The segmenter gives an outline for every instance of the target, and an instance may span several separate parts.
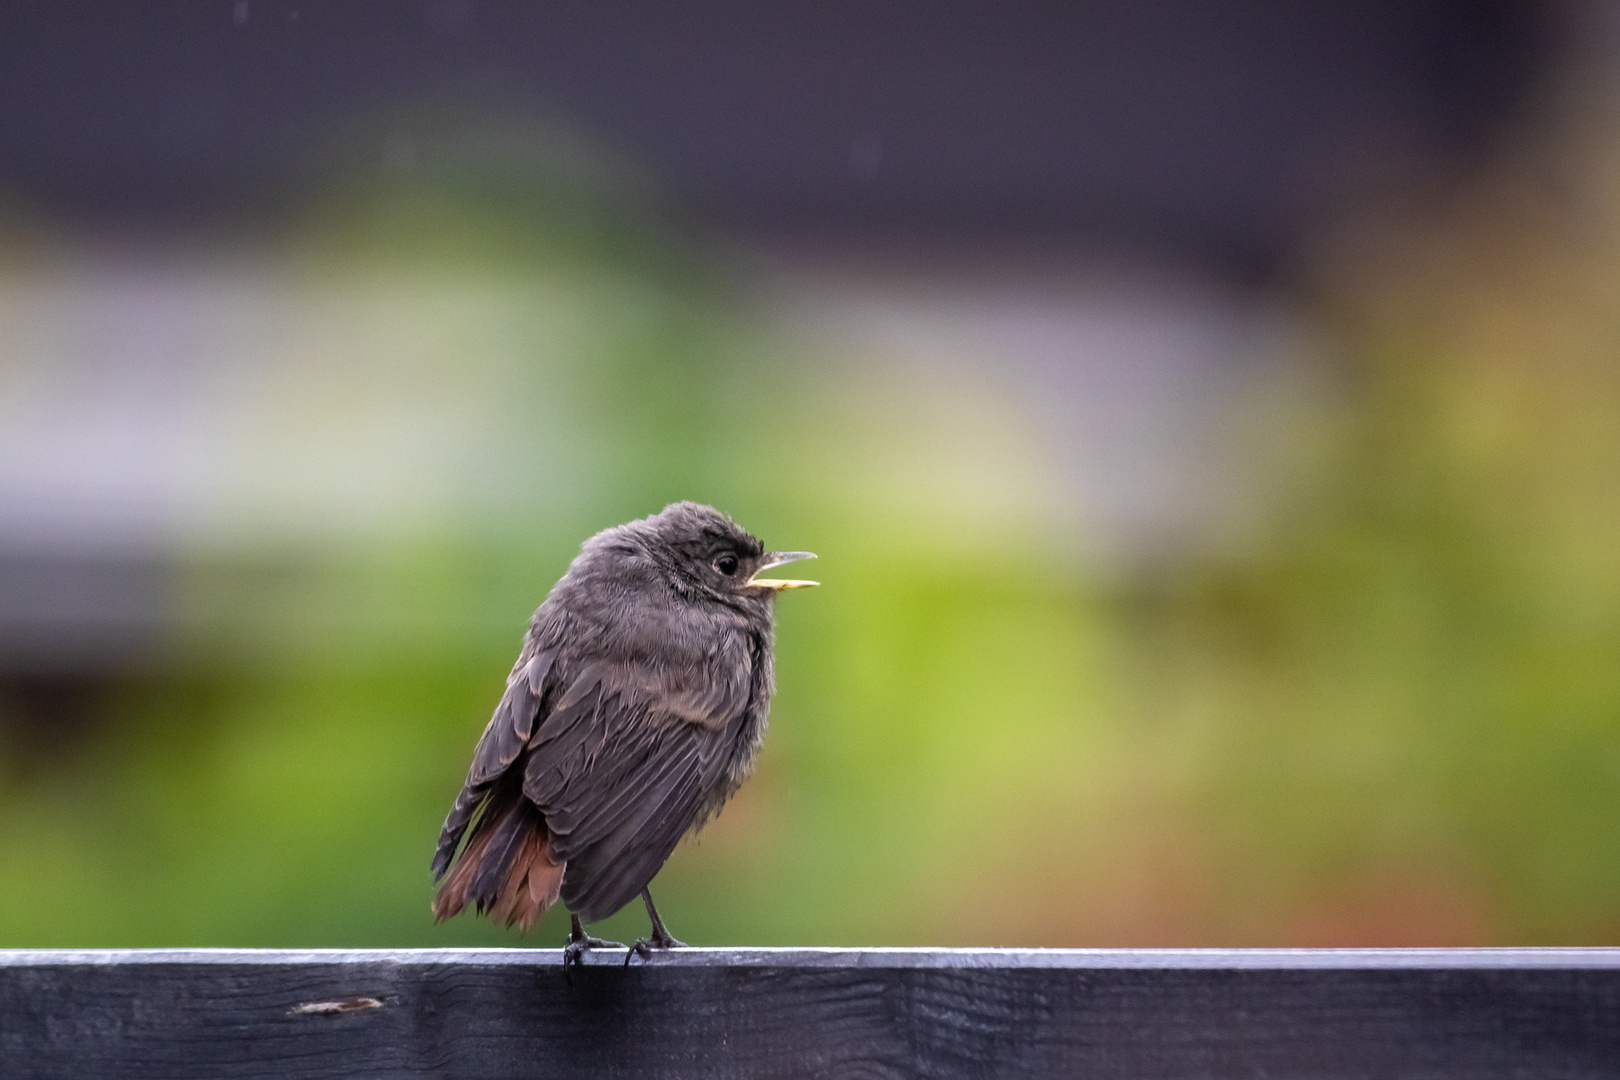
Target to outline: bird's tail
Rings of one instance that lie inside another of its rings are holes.
[[[480,915],[485,913],[527,932],[558,898],[567,862],[552,859],[549,831],[539,810],[517,789],[500,800],[493,793],[460,856],[434,898],[432,908],[437,920],[445,920],[460,912],[470,901]]]

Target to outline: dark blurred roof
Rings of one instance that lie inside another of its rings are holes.
[[[161,226],[233,219],[271,202],[334,129],[371,112],[442,103],[559,118],[644,164],[683,207],[726,228],[844,237],[994,237],[1151,250],[1223,265],[1263,265],[1315,218],[1385,180],[1392,162],[1444,168],[1468,157],[1532,87],[1547,50],[1545,5],[1507,1],[1369,0],[1359,3],[1217,0],[855,3],[848,0],[775,0],[761,4],[623,3],[589,0],[531,3],[217,0],[174,4],[8,5],[0,20],[0,185],[72,222]]]

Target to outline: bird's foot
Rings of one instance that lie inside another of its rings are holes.
[[[629,966],[632,958],[639,957],[644,961],[650,960],[654,951],[686,947],[684,943],[665,932],[661,934],[655,932],[652,936],[638,940],[628,948],[625,965]]]
[[[565,976],[571,984],[573,969],[583,966],[584,956],[587,951],[594,948],[626,948],[622,943],[609,941],[582,934],[571,938],[563,951],[563,963]]]

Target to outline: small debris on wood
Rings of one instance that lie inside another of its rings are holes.
[[[375,997],[362,996],[339,1001],[306,1003],[294,1007],[290,1012],[295,1015],[311,1015],[326,1016],[342,1014],[369,1009],[384,1007],[384,1001]]]

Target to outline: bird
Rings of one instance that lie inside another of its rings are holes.
[[[631,947],[624,960],[683,945],[670,934],[655,908],[648,886],[684,835],[708,822],[739,788],[754,767],[765,733],[774,684],[774,603],[777,593],[818,583],[760,576],[770,569],[816,556],[808,552],[768,552],[756,538],[714,507],[685,501],[591,536],[533,615],[505,689],[473,752],[466,779],[443,824],[431,866],[438,887],[430,907],[437,922],[449,919],[469,906],[525,933],[560,899],[572,916],[563,966],[580,963],[587,949],[615,945],[586,935],[584,925],[606,918],[640,894],[652,932]]]

